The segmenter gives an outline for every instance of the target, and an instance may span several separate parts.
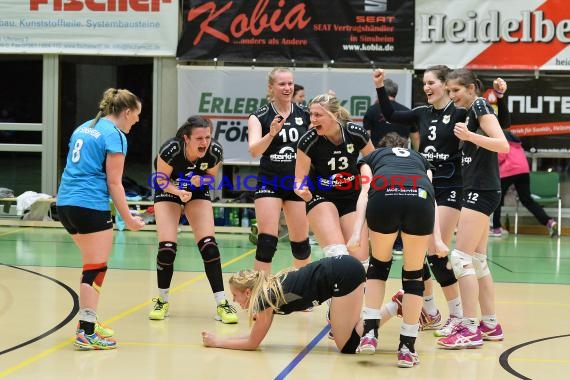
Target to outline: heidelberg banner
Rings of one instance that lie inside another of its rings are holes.
[[[568,0],[440,0],[417,0],[415,14],[416,24],[414,65],[416,69],[422,69],[432,65],[445,64],[451,67],[467,67],[473,69],[570,70],[570,51],[567,46],[570,41],[570,8]]]
[[[412,66],[414,37],[413,22],[415,0],[245,0],[223,1],[186,0],[184,4],[184,30],[177,49],[177,59],[184,60],[258,61],[343,62],[370,64],[372,60],[382,65],[391,64]]]

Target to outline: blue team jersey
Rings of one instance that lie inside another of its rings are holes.
[[[110,153],[121,153],[126,155],[127,149],[127,143],[125,135],[109,120],[101,118],[93,128],[89,127],[92,121],[87,121],[76,129],[73,133],[70,140],[66,166],[62,175],[57,198],[57,206],[76,206],[105,211],[109,210],[109,195],[105,165],[106,156]]]

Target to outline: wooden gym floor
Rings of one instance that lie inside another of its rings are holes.
[[[379,352],[372,356],[340,355],[326,336],[325,310],[322,306],[311,312],[277,316],[267,337],[256,352],[245,352],[206,348],[201,345],[200,330],[208,329],[224,335],[249,331],[245,313],[240,310],[240,324],[224,325],[214,320],[215,306],[192,235],[187,232],[180,232],[169,318],[164,321],[149,321],[147,316],[156,293],[155,255],[157,244],[155,232],[116,232],[114,250],[103,289],[99,310],[100,319],[114,328],[120,346],[116,351],[78,352],[72,346],[78,307],[77,288],[81,265],[79,253],[63,229],[0,227],[0,378],[13,379],[227,379],[365,379],[369,378],[404,379],[563,379],[570,370],[570,238],[551,239],[546,236],[521,235],[490,239],[489,252],[490,264],[496,283],[497,313],[506,335],[503,342],[486,342],[482,349],[450,351],[437,348],[431,332],[421,332],[416,345],[422,364],[411,369],[400,369],[395,366],[400,320],[394,319],[380,330]],[[242,268],[253,266],[254,247],[244,235],[220,235],[216,236],[221,248],[225,276]],[[287,238],[280,241],[274,267],[276,271],[288,265],[291,258]],[[399,288],[400,260],[397,256],[388,285],[387,298]],[[440,289],[437,285],[435,293],[440,310],[447,318],[447,307]],[[313,245],[314,258],[321,258],[321,251]]]

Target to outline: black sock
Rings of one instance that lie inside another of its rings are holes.
[[[92,335],[94,332],[95,327],[95,323],[81,320],[79,322],[79,329],[84,330],[86,335]]]
[[[364,328],[363,335],[365,335],[372,331],[374,332],[374,336],[377,340],[378,336],[378,331],[380,320],[378,319],[365,319],[364,322]]]
[[[400,343],[398,349],[399,350],[401,349],[404,344],[413,354],[415,352],[415,348],[414,348],[416,337],[411,337],[400,334]]]

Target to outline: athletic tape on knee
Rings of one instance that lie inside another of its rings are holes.
[[[323,249],[324,252],[326,257],[333,257],[343,255],[348,255],[349,253],[346,247],[346,245],[342,244],[334,244],[326,246]]]
[[[303,241],[299,242],[295,242],[291,241],[290,244],[293,256],[297,259],[300,260],[305,260],[309,258],[311,253],[311,247],[308,238]]]
[[[88,285],[92,287],[99,293],[104,280],[105,275],[107,270],[107,263],[90,264],[83,265],[83,269],[81,282]]]
[[[430,255],[432,256],[427,256],[428,263],[433,274],[438,283],[443,287],[451,286],[457,282],[457,280],[452,269],[448,269],[447,265],[448,261],[448,257],[441,258],[435,255]]]
[[[201,239],[197,244],[198,248],[200,252],[204,262],[209,263],[207,262],[212,262],[220,260],[220,254],[218,246],[216,241],[213,236],[208,236]]]
[[[487,263],[487,257],[485,254],[475,253],[473,257],[473,264],[477,278],[480,279],[491,274]]]
[[[277,247],[278,240],[277,236],[266,234],[261,232],[258,236],[255,260],[266,263],[271,263],[276,251]]]
[[[449,256],[449,260],[456,278],[458,279],[465,276],[470,275],[475,275],[475,270],[473,267],[467,268],[465,267],[473,264],[473,260],[472,256],[456,249],[453,249]]]

